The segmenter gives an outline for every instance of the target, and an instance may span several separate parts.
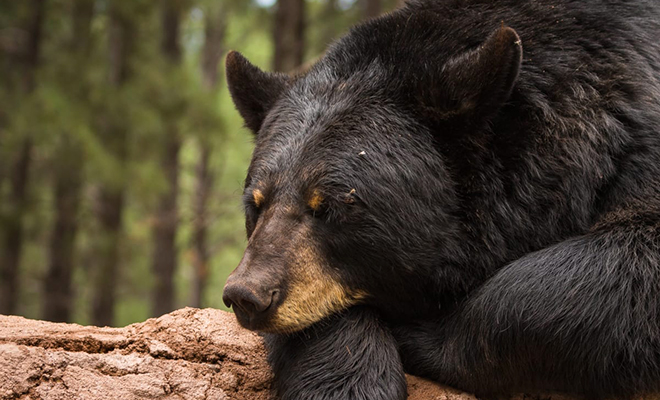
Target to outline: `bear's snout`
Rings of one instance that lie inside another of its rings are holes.
[[[234,311],[238,320],[242,326],[248,329],[256,329],[263,324],[279,299],[281,291],[277,288],[265,287],[260,287],[241,278],[228,280],[223,293],[223,301],[227,307],[231,307]]]

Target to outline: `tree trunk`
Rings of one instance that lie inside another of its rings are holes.
[[[10,181],[10,191],[7,204],[9,211],[5,224],[3,257],[0,261],[0,312],[4,314],[15,314],[18,302],[19,288],[18,271],[23,243],[23,219],[25,212],[27,200],[27,191],[29,176],[29,169],[33,144],[29,136],[24,139],[17,156],[8,173]],[[42,41],[42,28],[45,10],[45,0],[30,0],[27,4],[30,11],[30,16],[26,24],[27,42],[27,48],[17,66],[23,69],[22,91],[26,94],[32,93],[35,87],[36,71],[39,66],[40,49]]]
[[[193,261],[195,271],[191,294],[191,305],[198,308],[203,306],[203,297],[208,278],[210,253],[209,255],[207,235],[208,217],[207,203],[212,190],[213,178],[209,165],[212,152],[212,146],[208,136],[208,132],[203,132],[199,142],[200,158],[196,170],[196,178],[197,182],[196,197],[194,202],[193,237],[194,256]],[[207,10],[205,25],[205,41],[202,56],[202,74],[205,89],[213,94],[218,91],[218,67],[223,51],[223,45],[225,30],[225,10],[216,6],[211,10]]]
[[[95,258],[98,263],[94,269],[94,293],[92,301],[92,322],[97,326],[113,326],[117,276],[119,272],[119,252],[121,240],[125,185],[122,178],[119,182],[101,184],[99,192],[98,207],[97,211],[101,232],[97,240],[97,254]],[[117,4],[122,0],[114,0],[109,7],[109,37],[108,48],[110,69],[109,74],[109,83],[115,93],[119,93],[130,78],[131,72],[129,66],[135,38],[135,25],[130,16],[122,12],[122,6]],[[123,179],[127,156],[128,129],[122,116],[108,112],[105,116],[99,133],[101,141],[117,163]]]
[[[194,246],[194,253],[193,262],[195,272],[193,278],[193,283],[191,295],[191,306],[199,308],[203,307],[203,297],[208,278],[209,266],[209,256],[207,234],[208,215],[207,210],[207,202],[212,186],[212,179],[209,167],[209,162],[211,151],[209,144],[207,140],[200,140],[200,158],[197,168],[197,187],[194,208],[193,234]]]
[[[119,271],[119,251],[121,242],[122,220],[124,205],[124,193],[123,188],[107,187],[102,189],[100,194],[98,216],[102,231],[98,247],[97,269],[94,281],[95,290],[92,305],[92,324],[99,326],[112,326],[114,322],[114,311],[116,299],[116,284]]]
[[[218,87],[218,65],[222,57],[223,51],[223,47],[226,25],[225,15],[226,11],[221,7],[217,6],[211,10],[207,10],[205,24],[205,41],[202,53],[202,74],[204,85],[206,90],[215,91]]]
[[[18,270],[23,242],[23,217],[25,211],[27,196],[28,169],[31,160],[32,142],[28,137],[22,145],[17,159],[9,172],[10,184],[10,193],[8,197],[9,212],[6,218],[5,224],[4,249],[2,262],[0,266],[1,270],[0,293],[0,314],[15,314],[17,309],[19,290]]]
[[[49,267],[46,280],[44,281],[43,312],[44,319],[59,322],[70,321],[73,305],[73,296],[71,283],[74,265],[74,257],[75,241],[78,224],[77,220],[81,194],[83,161],[84,156],[80,144],[70,135],[65,134],[58,148],[58,153],[55,159],[55,179],[54,188],[55,210],[55,222],[51,233]],[[89,52],[90,32],[94,4],[92,0],[74,0],[72,21],[73,33],[70,41],[71,55],[81,70],[86,70]],[[65,71],[64,76],[69,82],[71,99],[79,104],[85,104],[88,98],[88,84],[83,80],[76,80],[71,71]]]
[[[180,140],[176,137],[177,131],[174,123],[170,123],[166,135],[168,136],[161,162],[161,167],[164,173],[168,187],[165,193],[161,195],[153,231],[154,249],[152,269],[156,283],[153,295],[152,316],[159,316],[174,310],[174,292],[173,279],[177,263],[177,254],[175,241],[178,224],[178,217],[177,204],[179,187],[178,176],[178,156],[180,148]]]
[[[159,205],[153,230],[154,250],[152,261],[152,269],[156,283],[153,294],[152,311],[152,316],[159,316],[174,310],[174,295],[173,278],[177,263],[177,253],[175,240],[178,226],[178,212],[177,208],[179,187],[178,176],[179,169],[178,160],[181,143],[177,126],[176,114],[178,110],[174,110],[169,107],[163,107],[163,118],[165,126],[164,139],[164,151],[161,158],[161,167],[167,183],[167,190],[160,196]],[[162,53],[169,66],[169,71],[174,72],[181,62],[181,50],[179,41],[180,31],[180,23],[182,11],[180,2],[173,0],[163,1],[162,28]]]
[[[58,159],[54,190],[55,200],[55,220],[50,239],[50,257],[48,273],[44,282],[43,299],[43,318],[55,322],[69,322],[73,308],[72,279],[74,260],[74,249],[77,226],[77,217],[80,200],[80,191],[82,180],[81,170],[82,166],[81,156],[75,145],[71,144]]]
[[[274,36],[274,52],[273,67],[274,71],[290,72],[302,65],[303,61],[305,44],[304,41],[305,19],[305,0],[278,0],[275,15]]]
[[[319,53],[325,52],[327,45],[337,38],[339,29],[337,25],[337,19],[342,16],[343,12],[339,9],[338,0],[326,0],[326,1],[321,18],[322,20],[317,22],[322,23],[321,44],[320,42],[321,47]]]
[[[362,10],[363,19],[367,19],[376,17],[380,15],[382,8],[382,0],[361,0]]]

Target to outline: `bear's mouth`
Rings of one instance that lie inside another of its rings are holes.
[[[239,307],[234,306],[232,308],[238,321],[241,326],[249,330],[256,331],[267,331],[268,321],[273,313],[262,313],[255,315],[251,315],[244,310]]]

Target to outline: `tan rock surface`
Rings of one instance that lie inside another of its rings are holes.
[[[232,315],[218,310],[185,308],[159,318],[121,328],[102,328],[44,322],[9,316],[0,316],[0,399],[51,399],[55,400],[82,399],[96,400],[107,399],[268,399],[271,374],[265,360],[265,351],[258,336],[239,327]]]
[[[213,399],[254,400],[269,399],[271,373],[266,362],[266,354],[259,336],[240,327],[232,314],[217,310],[185,308],[158,318],[121,328],[104,328],[36,321],[14,316],[0,316],[0,400],[32,399],[37,400],[94,400],[175,399],[182,400]],[[408,375],[409,400],[475,400],[474,396]]]

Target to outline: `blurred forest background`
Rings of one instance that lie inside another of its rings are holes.
[[[228,49],[238,50],[263,69],[291,72],[315,60],[332,40],[356,23],[400,5],[397,0],[0,0],[0,314],[17,314],[32,318],[100,325],[121,326],[187,306],[225,308],[221,299],[224,281],[243,255],[245,239],[241,201],[242,184],[252,149],[252,139],[232,105],[224,81],[223,60]]]

